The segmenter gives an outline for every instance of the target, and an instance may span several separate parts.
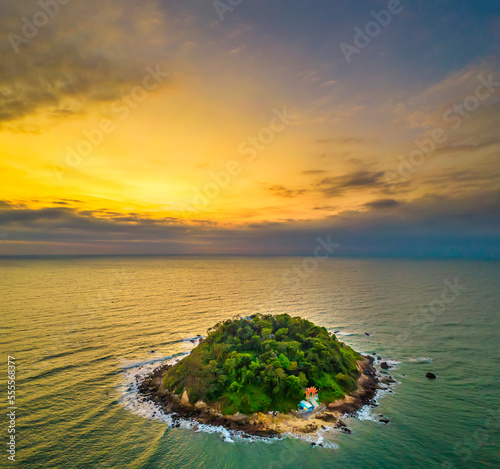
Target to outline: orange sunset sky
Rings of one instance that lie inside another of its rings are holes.
[[[0,146],[1,150],[0,255],[71,254],[181,254],[192,253],[249,254],[307,254],[314,249],[316,236],[329,234],[341,243],[340,255],[498,256],[500,77],[498,71],[499,11],[468,12],[437,1],[435,15],[407,2],[366,48],[346,59],[339,45],[344,41],[353,45],[355,27],[364,28],[372,8],[383,8],[386,2],[361,2],[355,9],[344,2],[325,2],[325,10],[311,9],[303,2],[245,2],[220,18],[211,2],[92,1],[61,4],[56,15],[27,40],[23,17],[31,23],[40,7],[35,3],[9,1],[2,4],[2,63],[0,67]],[[464,17],[470,36],[450,29],[455,17]]]

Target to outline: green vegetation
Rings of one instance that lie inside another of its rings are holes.
[[[208,403],[220,402],[224,414],[263,412],[271,410],[286,412],[297,408],[299,401],[305,397],[304,390],[305,386],[315,386],[319,391],[319,401],[329,403],[356,389],[360,373],[355,363],[362,357],[350,347],[340,342],[324,328],[303,319],[285,314],[275,316],[258,314],[245,319],[228,320],[209,329],[207,338],[186,357],[166,372],[163,383],[167,389],[180,395],[186,389],[191,402],[202,400]]]

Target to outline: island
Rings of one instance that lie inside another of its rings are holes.
[[[219,425],[246,435],[278,436],[284,433],[311,433],[322,427],[333,426],[349,432],[341,417],[353,413],[372,401],[379,386],[379,380],[371,356],[363,356],[339,340],[324,327],[318,326],[307,320],[286,314],[274,315],[255,314],[218,323],[208,331],[208,335],[186,357],[174,364],[167,364],[157,368],[140,385],[139,390],[143,398],[151,400],[168,414],[206,424]]]

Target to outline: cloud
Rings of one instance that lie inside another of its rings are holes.
[[[234,226],[220,225],[213,223],[187,223],[174,218],[149,218],[133,213],[109,216],[111,212],[101,211],[85,212],[63,207],[36,209],[16,209],[8,208],[0,210],[0,231],[8,234],[7,241],[0,245],[0,254],[128,254],[166,254],[187,253],[311,255],[316,245],[318,236],[329,237],[342,246],[335,255],[347,256],[474,257],[500,258],[500,193],[492,190],[477,194],[466,194],[452,198],[444,196],[427,196],[404,204],[388,199],[381,199],[365,205],[369,210],[344,212],[321,219],[275,222],[263,222]],[[389,206],[392,210],[380,210]]]
[[[17,54],[9,40],[3,41],[0,50],[2,57],[0,68],[0,123],[9,123],[31,116],[46,117],[55,119],[76,116],[86,112],[91,105],[113,101],[138,84],[146,73],[145,66],[163,63],[166,25],[155,1],[147,0],[139,5],[131,0],[125,0],[121,2],[90,0],[84,3],[74,2],[60,6],[58,13],[25,44],[19,44]],[[17,2],[0,5],[0,25],[2,30],[22,37],[23,18],[31,19],[40,8],[37,3]]]
[[[398,100],[390,99],[386,108],[394,115],[393,122],[402,124],[413,129],[427,129],[446,126],[443,114],[457,105],[463,105],[466,98],[475,96],[476,91],[492,73],[494,81],[498,82],[498,64],[493,60],[483,60],[478,63],[472,63],[463,69],[451,73],[443,79],[423,89],[418,93],[413,92],[405,99]],[[498,89],[493,91],[493,96],[498,96]],[[486,106],[483,101],[480,106]],[[487,100],[494,99],[490,96]]]
[[[475,142],[465,143],[456,143],[441,145],[435,152],[437,155],[442,154],[467,153],[475,152],[487,148],[491,148],[500,145],[500,137],[494,136],[495,137],[483,138],[484,139],[478,138]]]
[[[316,143],[321,144],[360,144],[365,142],[366,140],[364,138],[358,137],[337,137],[335,138],[330,138],[320,139],[316,140]]]
[[[315,175],[327,173],[328,171],[320,169],[315,169],[317,170],[306,170],[302,171],[302,174],[309,175]]]
[[[381,189],[385,188],[387,184],[384,178],[384,172],[362,171],[356,171],[341,176],[324,178],[316,186],[318,191],[329,197],[338,196],[344,193],[348,190],[356,189]]]
[[[365,204],[366,207],[374,209],[386,209],[395,207],[401,204],[397,201],[393,199],[380,199]]]
[[[323,205],[321,206],[317,206],[313,207],[313,210],[322,211],[331,211],[337,209],[337,207],[335,206],[327,205]]]
[[[272,193],[277,196],[284,197],[297,197],[302,195],[306,193],[308,191],[305,189],[290,189],[282,185],[271,185],[273,186],[268,186],[266,189]]]

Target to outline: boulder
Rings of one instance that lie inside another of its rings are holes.
[[[188,395],[186,390],[184,390],[184,391],[181,398],[181,404],[184,405],[190,405],[190,403]]]
[[[386,363],[385,361],[380,364],[380,365],[382,369],[386,370],[390,369],[390,367],[387,363],[387,361]]]
[[[325,412],[325,413],[318,414],[317,413],[316,418],[322,420],[326,422],[335,422],[337,421],[337,417],[334,414]]]
[[[431,379],[436,379],[437,377],[434,373],[430,372],[427,372],[425,376],[426,378]]]
[[[395,381],[390,375],[389,377],[385,377],[380,380],[383,384],[390,384],[395,383]]]
[[[339,420],[335,426],[335,428],[336,428],[342,432],[345,433],[349,434],[352,433],[350,429],[347,426],[344,421],[340,420]]]

